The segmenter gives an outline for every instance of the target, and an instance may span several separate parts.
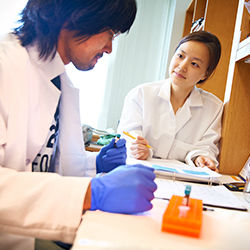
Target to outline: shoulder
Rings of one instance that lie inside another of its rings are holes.
[[[166,80],[158,80],[160,81],[149,82],[138,85],[132,89],[130,90],[128,95],[132,95],[141,93],[142,94],[147,94],[154,95],[158,93],[162,87],[162,86],[166,84]]]
[[[3,37],[0,41],[0,66],[5,68],[7,67],[8,69],[12,68],[12,70],[15,66],[20,67],[22,66],[22,60],[24,61],[28,58],[28,54],[26,49],[21,45],[16,35],[10,33]]]
[[[6,55],[10,55],[15,52],[19,51],[22,52],[26,51],[26,50],[20,43],[17,36],[11,33],[10,33],[3,36],[1,37],[0,42],[0,48],[1,56]]]
[[[202,100],[203,101],[205,105],[212,105],[216,107],[221,107],[223,106],[223,102],[215,95],[210,92],[204,90],[200,88],[196,88],[196,92],[197,91],[200,93]]]
[[[14,34],[7,34],[0,42],[0,93],[1,97],[5,96],[9,96],[12,92],[19,92],[15,91],[17,87],[22,88],[21,84],[19,84],[22,78],[21,76],[23,71],[27,70],[27,63],[29,56],[26,49],[22,46],[17,38]]]

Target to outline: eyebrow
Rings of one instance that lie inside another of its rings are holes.
[[[195,57],[191,58],[198,61],[201,61],[199,62],[204,63],[204,61],[199,58]],[[185,50],[179,49],[182,53],[186,54],[186,52],[184,51]]]

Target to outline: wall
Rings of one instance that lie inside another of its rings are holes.
[[[186,11],[192,0],[176,0],[175,12],[174,17],[173,29],[172,29],[170,46],[169,47],[169,51],[167,61],[166,77],[168,77],[168,67],[170,63],[172,57],[174,53],[174,51],[178,43],[178,42],[181,38],[183,33],[184,23],[185,19]]]

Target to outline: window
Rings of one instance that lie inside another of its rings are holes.
[[[13,28],[17,27],[17,22],[19,19],[19,14],[25,6],[28,0],[9,0],[1,4],[0,13],[0,22],[5,24],[0,26],[0,33],[1,35],[11,31]]]
[[[91,71],[80,71],[75,68],[73,64],[66,65],[66,70],[68,75],[75,87],[79,88],[80,92],[79,103],[80,101],[80,107],[81,123],[89,125],[97,129],[98,116],[99,118],[102,103],[104,94],[106,78],[107,74],[109,59],[109,55],[105,54],[102,57]]]

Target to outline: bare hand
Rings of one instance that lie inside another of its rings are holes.
[[[194,162],[197,167],[205,167],[205,166],[209,168],[214,171],[217,171],[217,169],[215,164],[213,160],[208,157],[204,156],[198,156],[195,160]]]
[[[133,143],[132,141],[132,146],[130,148],[132,156],[137,159],[142,160],[146,160],[149,156],[150,152],[148,147],[146,146],[148,143],[146,139],[140,136],[137,136],[137,138]]]

